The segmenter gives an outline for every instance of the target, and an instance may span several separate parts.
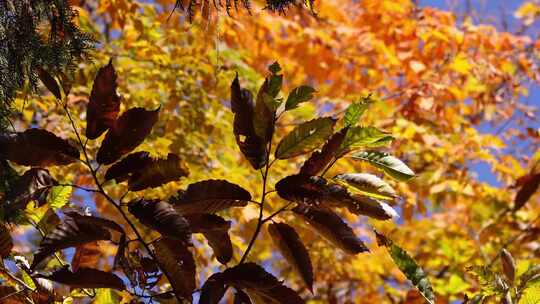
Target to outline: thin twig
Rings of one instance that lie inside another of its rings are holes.
[[[290,202],[289,203],[283,206],[279,209],[264,219],[263,220],[262,222],[263,224],[271,220],[272,220],[272,218],[284,211],[291,205],[294,203]]]

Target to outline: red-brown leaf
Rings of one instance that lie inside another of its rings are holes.
[[[312,291],[313,285],[313,269],[309,254],[306,248],[294,228],[284,223],[275,223],[268,226],[268,231],[276,245],[280,250],[281,253],[289,263],[298,273],[310,291]]]
[[[111,232],[102,225],[96,225],[96,221],[93,219],[101,219],[90,216],[67,216],[52,232],[45,236],[34,256],[34,259],[31,266],[32,270],[36,266],[48,256],[59,250],[80,245],[91,242],[101,240],[111,240]]]
[[[154,245],[157,260],[161,268],[167,272],[171,280],[171,284],[175,292],[179,294],[182,298],[188,299],[191,304],[192,294],[196,287],[196,266],[192,254],[185,244],[177,240],[166,238],[162,238],[154,243]]]
[[[153,111],[148,111],[142,108],[132,108],[122,114],[109,130],[106,135],[97,154],[97,162],[101,164],[111,164],[140,145],[151,131],[154,124],[157,122],[159,114],[159,108]]]
[[[87,120],[86,137],[90,139],[96,139],[103,133],[114,125],[116,119],[120,108],[120,98],[117,94],[117,76],[111,59],[107,65],[99,69],[94,81],[87,110]]]
[[[259,265],[252,263],[245,263],[226,269],[224,272],[212,275],[203,286],[201,290],[201,296],[199,304],[217,304],[228,285],[247,293],[251,299],[258,299],[253,302],[269,303],[276,304],[282,303],[293,304],[301,304],[305,302],[295,291],[285,286],[272,275]]]
[[[202,233],[208,241],[209,246],[212,248],[217,259],[222,264],[226,264],[231,260],[233,253],[233,249],[230,237],[228,233],[231,225],[230,221],[227,221],[221,217],[213,214],[187,214],[185,217],[189,223],[192,233]]]
[[[129,155],[109,168],[105,176],[106,180],[115,179],[117,182],[128,181],[128,186],[131,191],[139,191],[148,188],[152,188],[160,186],[169,182],[177,180],[188,175],[189,171],[186,165],[176,154],[169,153],[167,159],[154,159],[150,157],[148,152],[137,152]]]
[[[57,82],[46,70],[39,68],[37,72],[40,79],[45,86],[57,99],[61,99],[61,95],[60,88]]]
[[[311,156],[305,162],[301,168],[300,174],[304,175],[313,176],[318,174],[326,168],[329,164],[337,156],[336,154],[344,139],[349,127],[345,127],[338,132],[331,136],[329,140],[325,144],[320,151],[313,152]]]
[[[9,231],[5,225],[1,224],[0,225],[0,257],[2,258],[7,257],[11,252],[12,247],[13,249],[13,241]]]
[[[292,210],[312,226],[314,227],[316,231],[337,247],[350,254],[354,254],[369,251],[363,242],[358,238],[356,236],[351,228],[336,214],[330,210],[313,208],[308,206],[297,206]]]
[[[196,183],[190,184],[185,191],[179,191],[177,196],[171,198],[170,201],[174,208],[183,214],[198,213],[215,213],[231,207],[241,207],[246,206],[251,197],[250,193],[241,187],[237,185],[224,180],[206,180]]]
[[[121,290],[125,290],[125,285],[119,277],[112,273],[102,271],[90,268],[80,268],[76,271],[72,272],[66,267],[56,270],[49,274],[38,274],[34,277],[47,279],[76,288],[111,288]]]
[[[84,244],[77,247],[74,254],[71,265],[73,271],[77,271],[80,267],[87,268],[93,268],[97,267],[100,259],[103,255],[100,249],[98,242],[89,242],[91,243]]]
[[[28,170],[19,178],[6,195],[6,211],[9,212],[26,208],[26,205],[32,200],[37,201],[40,206],[46,203],[47,197],[52,187],[58,184],[56,180],[50,175],[48,170],[40,168],[32,168]]]
[[[241,151],[254,169],[260,169],[267,163],[266,144],[264,139],[256,134],[253,123],[254,112],[253,95],[247,90],[241,88],[238,78],[237,74],[231,85],[231,109],[234,114],[234,124],[233,131],[238,145]]]
[[[56,136],[52,133],[42,129],[28,129],[23,132],[0,135],[0,157],[7,159],[20,165],[31,166],[38,166],[43,167],[57,165],[66,165],[75,162],[79,157],[79,151],[65,140]]]
[[[514,211],[521,209],[538,189],[540,185],[540,173],[531,173],[524,177],[520,178],[520,183],[521,187],[518,191],[514,200]]]
[[[191,235],[189,224],[185,218],[181,215],[168,203],[162,201],[138,199],[140,200],[134,200],[128,203],[128,210],[143,224],[157,231],[164,236],[189,244]]]

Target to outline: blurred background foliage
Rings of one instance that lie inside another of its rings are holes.
[[[540,196],[534,196],[521,208],[514,210],[516,180],[540,168],[540,129],[537,108],[522,100],[539,81],[540,40],[522,31],[510,32],[466,18],[459,18],[452,12],[418,5],[408,0],[320,0],[314,6],[315,14],[304,6],[290,6],[285,14],[263,10],[264,4],[254,1],[250,10],[231,10],[231,17],[210,5],[195,12],[192,24],[180,8],[171,15],[176,0],[139,1],[135,0],[84,1],[69,0],[78,16],[74,20],[83,32],[91,33],[98,44],[89,54],[92,59],[78,62],[62,82],[70,84],[69,106],[79,129],[84,130],[86,107],[95,73],[112,58],[117,71],[123,111],[135,105],[151,109],[161,106],[160,118],[148,140],[138,148],[165,157],[170,150],[188,161],[191,173],[188,179],[143,192],[146,198],[166,198],[190,182],[211,178],[223,178],[240,185],[259,197],[261,179],[239,152],[233,135],[229,96],[229,86],[237,71],[244,86],[255,92],[262,82],[268,65],[277,60],[285,73],[284,92],[305,83],[317,89],[313,103],[282,116],[277,135],[282,136],[300,122],[321,114],[340,116],[350,103],[370,93],[377,101],[360,123],[390,131],[397,139],[390,149],[419,175],[412,182],[392,184],[403,198],[396,203],[402,217],[396,222],[373,222],[346,212],[342,214],[369,246],[371,253],[349,256],[334,251],[321,239],[296,225],[311,254],[315,271],[314,295],[308,292],[296,275],[278,255],[265,230],[249,259],[261,261],[313,303],[422,303],[419,297],[382,249],[375,244],[371,226],[383,232],[408,251],[428,273],[438,297],[437,303],[455,303],[475,294],[483,287],[467,267],[491,264],[505,246],[517,261],[518,274],[540,261]],[[22,91],[14,100],[13,128],[19,130],[38,125],[64,138],[75,139],[65,115],[43,86],[41,96]],[[228,218],[233,219],[232,234],[236,261],[252,235],[257,214],[254,206],[229,211]],[[122,219],[99,197],[76,191],[72,194],[72,204],[98,213],[122,223]],[[18,225],[12,232],[16,253],[30,256],[39,238],[32,226]],[[67,167],[51,169],[51,173],[61,182],[91,186],[91,179],[78,163]],[[201,284],[219,265],[201,238],[197,258]],[[534,1],[524,3],[515,14],[519,24],[533,28],[540,13],[540,6]],[[304,157],[279,162],[272,168],[270,184],[296,171]],[[370,171],[367,166],[343,158],[332,170],[343,172]],[[470,168],[477,163],[488,164],[495,183],[489,183]],[[122,197],[127,187],[109,182],[105,187],[115,197]],[[270,212],[284,204],[275,194],[269,198]],[[104,256],[111,256],[113,245],[100,244]],[[94,155],[99,145],[89,142],[88,149]],[[102,259],[103,268],[111,267],[111,259]],[[282,221],[296,222],[284,214]],[[485,132],[486,124],[495,132]]]

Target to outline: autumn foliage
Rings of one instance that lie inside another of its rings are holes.
[[[154,1],[117,0],[96,2],[68,1],[78,13],[77,24],[102,42],[93,52],[93,60],[83,61],[72,71],[37,70],[43,89],[40,96],[21,94],[13,102],[20,113],[11,117],[12,131],[0,135],[0,196],[3,224],[0,230],[1,277],[0,302],[10,303],[307,303],[536,303],[540,296],[538,234],[539,230],[540,139],[536,109],[522,100],[539,80],[538,60],[540,43],[527,33],[540,11],[534,2],[525,2],[515,14],[523,27],[516,34],[438,9],[417,6],[413,1],[266,1]],[[490,176],[479,176],[472,168],[479,164],[489,167]]]

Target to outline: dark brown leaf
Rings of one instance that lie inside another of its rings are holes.
[[[56,80],[45,70],[40,68],[41,69],[38,69],[37,73],[40,79],[45,86],[57,99],[61,99],[61,95],[60,88]]]
[[[251,197],[250,193],[241,187],[237,185],[224,180],[206,180],[196,183],[190,184],[185,191],[179,191],[177,196],[171,198],[170,202],[177,211],[183,214],[198,213],[215,213],[231,207],[241,207],[246,206]]]
[[[177,240],[166,238],[162,238],[154,243],[155,253],[160,267],[166,271],[169,275],[171,280],[171,284],[175,292],[183,298],[188,299],[191,304],[192,298],[192,294],[196,287],[196,266],[192,254],[185,244]]]
[[[308,252],[294,228],[284,223],[276,223],[268,225],[268,231],[276,245],[280,250],[281,253],[289,263],[298,273],[310,291],[313,291],[313,270],[311,260]]]
[[[15,288],[16,287],[5,285],[0,285],[0,299],[2,299],[2,304],[22,304],[26,303],[26,300],[24,294],[20,293],[19,294]]]
[[[100,240],[111,240],[111,232],[101,225],[96,225],[96,221],[93,219],[100,219],[89,216],[84,216],[80,215],[75,217],[67,216],[62,223],[58,226],[42,240],[38,249],[34,256],[34,260],[30,268],[34,269],[43,259],[57,251],[63,249],[78,246],[87,243]]]
[[[57,165],[66,165],[75,162],[79,157],[79,151],[65,140],[58,137],[52,133],[42,129],[28,129],[23,132],[8,134],[4,134],[0,135],[0,157],[7,159],[20,165],[31,166],[39,166],[43,167]]]
[[[338,184],[329,182],[325,179],[317,176],[294,175],[283,178],[276,185],[277,194],[284,199],[294,202],[306,204],[316,207],[328,208],[329,207],[346,207],[353,213],[360,215],[364,215],[381,220],[388,220],[397,217],[397,213],[388,204],[365,196],[352,194],[344,187]]]
[[[358,238],[356,236],[351,228],[335,213],[329,210],[313,208],[308,206],[297,206],[292,211],[299,215],[312,226],[314,227],[316,231],[324,237],[330,242],[341,249],[350,254],[354,254],[369,251],[363,242]]]
[[[170,153],[166,159],[152,159],[147,152],[136,152],[127,156],[119,162],[114,164],[107,172],[105,176],[106,180],[114,179],[118,182],[127,180],[130,191],[139,191],[148,188],[152,188],[160,186],[169,182],[177,180],[188,175],[189,171],[186,165],[177,155]]]
[[[73,271],[77,271],[80,267],[89,268],[94,268],[98,266],[98,263],[103,254],[100,249],[98,242],[89,242],[91,243],[84,244],[77,247],[74,254],[71,265]]]
[[[120,108],[120,98],[117,94],[117,76],[111,60],[106,66],[100,68],[94,80],[87,110],[87,120],[86,137],[90,139],[96,139],[103,133],[114,125]]]
[[[240,86],[237,74],[231,85],[231,109],[234,114],[234,126],[233,131],[238,145],[241,151],[254,169],[260,169],[267,163],[266,143],[262,137],[258,136],[255,132],[253,121],[254,113],[254,107],[252,94],[248,90],[240,88]]]
[[[223,273],[215,273],[209,277],[202,287],[198,304],[218,304],[223,297],[226,291],[227,287],[225,284],[223,277]]]
[[[24,173],[6,195],[6,212],[14,212],[17,210],[24,209],[31,200],[37,200],[39,207],[47,202],[47,197],[52,187],[58,184],[56,180],[50,175],[48,170],[40,168],[31,168]]]
[[[177,212],[170,204],[162,201],[154,200],[148,200],[141,199],[137,200],[134,200],[128,203],[128,210],[143,224],[159,232],[164,236],[189,244],[191,235],[189,224],[184,217]]]
[[[294,304],[305,303],[303,299],[293,290],[285,286],[272,275],[259,265],[252,263],[244,263],[227,269],[223,272],[212,275],[203,286],[201,292],[201,300],[198,304],[214,304],[219,302],[226,288],[225,286],[231,286],[247,293],[252,300],[257,303],[283,304],[281,303]]]
[[[520,179],[521,188],[518,191],[515,198],[514,203],[514,211],[521,209],[538,189],[540,185],[540,173],[531,173]]]
[[[213,214],[187,214],[185,217],[189,223],[192,233],[202,233],[208,241],[209,246],[212,248],[217,259],[222,264],[226,264],[231,260],[233,253],[233,249],[230,237],[228,233],[231,225],[230,221],[227,221],[221,217]]]
[[[39,273],[34,277],[39,278],[43,278],[67,285],[74,288],[111,288],[119,290],[124,290],[125,286],[121,279],[113,273],[106,272],[90,268],[80,268],[76,271],[72,272],[66,267],[54,271],[49,274],[43,274]]]
[[[334,158],[338,156],[336,154],[344,139],[349,127],[345,127],[338,132],[332,135],[328,141],[325,144],[320,151],[313,152],[309,159],[307,159],[300,170],[300,174],[305,175],[316,175],[323,171],[329,164]]]
[[[238,289],[235,291],[234,304],[252,304],[252,303],[248,295],[241,290]]]
[[[132,108],[122,114],[109,130],[106,135],[97,154],[97,162],[101,164],[111,164],[120,158],[125,154],[130,152],[140,145],[151,131],[153,126],[158,121],[159,108],[153,111],[148,111],[143,108]]]
[[[10,254],[13,247],[13,243],[12,238],[10,234],[10,232],[5,225],[1,224],[0,225],[0,257],[3,258],[7,257]]]
[[[510,284],[513,284],[514,280],[515,280],[516,266],[514,259],[511,254],[507,250],[503,248],[500,253],[501,260],[503,271],[504,274]]]

